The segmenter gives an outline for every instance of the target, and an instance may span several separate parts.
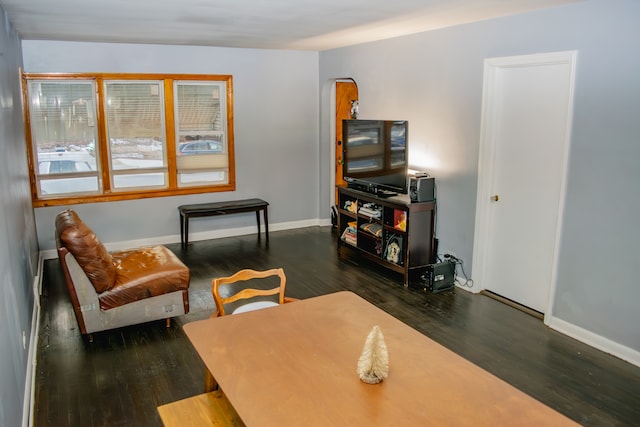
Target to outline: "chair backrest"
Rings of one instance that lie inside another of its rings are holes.
[[[285,303],[285,297],[286,277],[282,268],[277,268],[264,271],[259,271],[248,269],[241,270],[229,277],[216,278],[212,280],[212,292],[217,311],[212,317],[224,316],[230,311],[225,308],[229,303],[241,302],[235,306],[240,306],[245,303],[253,303],[256,299],[264,301],[266,299],[259,297],[278,296],[276,301],[274,297],[274,303],[281,304]],[[274,281],[268,281],[269,286],[266,290],[264,287],[257,287],[255,279],[265,279],[275,277],[279,278],[279,285],[272,288]],[[247,287],[250,280],[253,287]],[[239,284],[239,286],[230,286],[234,284]]]
[[[55,222],[55,237],[58,250],[65,248],[73,255],[93,285],[98,294],[111,289],[116,283],[117,269],[111,255],[92,230],[82,221],[74,210],[68,209],[57,214]]]

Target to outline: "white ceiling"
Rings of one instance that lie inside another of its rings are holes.
[[[2,6],[22,39],[192,45],[253,48],[323,50],[409,34],[575,2],[583,0],[54,0],[0,0]]]

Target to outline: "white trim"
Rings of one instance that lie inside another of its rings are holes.
[[[256,225],[251,225],[251,226],[228,229],[211,230],[193,233],[190,233],[189,238],[190,242],[230,237],[253,234],[257,233]],[[269,232],[315,226],[319,225],[320,221],[317,217],[316,219],[305,220],[274,224],[269,224]],[[176,243],[180,243],[179,235],[176,235]],[[264,233],[264,226],[261,226],[261,232]],[[107,246],[109,250],[113,250],[108,245]]]
[[[57,253],[55,249],[41,252],[38,265],[38,274],[34,279],[34,292],[36,293],[32,318],[32,327],[29,350],[23,409],[23,427],[31,427],[33,423],[33,417],[35,401],[35,388],[37,347],[38,343],[40,310],[39,297],[42,286],[42,279],[43,263],[45,259],[57,258]],[[597,349],[640,367],[640,352],[607,339],[556,317],[549,315],[544,320],[546,325],[560,333],[567,335]],[[195,240],[204,240],[214,238],[230,237],[255,233],[255,226],[232,229],[194,233]],[[300,221],[276,224],[270,227],[273,231],[307,227],[312,226],[331,226],[330,220],[326,219],[310,220]],[[171,235],[143,241],[147,244],[179,243],[179,235]],[[143,240],[121,242],[112,245],[124,248],[136,247]],[[466,291],[479,292],[477,288],[457,286]],[[474,254],[476,248],[474,243]]]
[[[32,313],[30,337],[29,340],[29,349],[27,359],[25,384],[25,388],[23,400],[23,404],[22,427],[28,427],[33,425],[33,418],[35,402],[35,384],[37,364],[37,351],[39,331],[39,322],[41,309],[40,302],[40,298],[42,287],[42,283],[44,259],[41,253],[38,260],[37,274],[33,280],[33,293],[34,301]]]
[[[476,294],[486,287],[482,285],[485,274],[485,264],[484,259],[480,259],[487,250],[488,241],[487,232],[488,209],[489,201],[486,196],[492,184],[488,171],[494,170],[495,146],[492,130],[496,128],[493,124],[489,125],[490,121],[496,121],[495,104],[489,102],[489,94],[494,92],[495,77],[491,70],[489,61],[485,60],[484,67],[483,92],[482,96],[480,136],[478,162],[478,179],[476,199],[475,232],[473,247],[472,268],[474,279],[473,285],[468,289]]]
[[[116,242],[104,243],[107,250],[112,251],[124,250],[137,247],[146,246],[180,243],[180,234],[167,235],[151,238]],[[257,233],[256,225],[234,228],[220,229],[189,233],[189,241],[191,242],[253,234]],[[330,219],[326,219],[314,218],[316,219],[303,220],[273,224],[269,224],[269,232],[276,231],[316,226],[326,226],[331,225]],[[41,255],[45,260],[50,259],[57,259],[57,249],[41,250]],[[261,226],[261,232],[264,233],[264,223]]]
[[[545,316],[552,312],[557,285],[557,277],[560,240],[565,203],[573,116],[575,77],[577,51],[565,51],[508,57],[490,58],[485,59],[484,66],[484,75],[478,169],[478,179],[476,205],[475,230],[473,249],[472,269],[474,276],[474,284],[470,291],[477,293],[486,288],[485,279],[486,255],[489,241],[487,225],[490,200],[487,196],[493,185],[491,181],[493,177],[490,171],[494,170],[495,146],[495,138],[492,133],[495,128],[494,123],[497,119],[496,106],[490,99],[489,95],[495,91],[496,77],[496,69],[557,64],[566,64],[570,66],[569,96],[566,133],[564,143],[562,179],[559,197],[552,263],[551,268],[551,280]]]
[[[551,315],[545,317],[545,324],[551,328],[561,333],[571,337],[599,350],[612,355],[639,367],[640,367],[640,352],[631,348],[625,346],[563,320]]]
[[[318,222],[317,226],[330,226],[332,225],[331,220],[330,218],[325,218],[323,219],[319,219]]]
[[[552,316],[557,291],[558,277],[560,245],[567,194],[567,184],[569,172],[569,165],[571,142],[571,138],[573,127],[573,118],[575,94],[575,82],[577,55],[577,51],[559,52],[558,64],[564,62],[569,64],[570,68],[569,97],[567,116],[567,125],[565,137],[562,181],[560,185],[558,209],[556,227],[556,237],[553,250],[554,252],[553,262],[551,268],[551,285],[549,291],[547,309],[545,316]]]
[[[330,145],[328,163],[330,181],[329,190],[329,209],[337,203],[336,198],[336,140],[338,136],[336,133],[336,88],[338,82],[354,83],[358,92],[358,97],[360,97],[359,91],[356,80],[347,76],[340,78],[329,78],[323,87],[322,100],[322,109],[328,103],[328,141]],[[320,146],[325,142],[321,140]],[[321,120],[321,127],[323,125]]]
[[[329,157],[328,161],[330,182],[329,191],[329,209],[337,203],[335,199],[336,186],[336,181],[335,177],[336,173],[336,92],[337,82],[342,81],[346,81],[348,80],[336,79],[331,82],[331,86],[329,92],[329,143],[330,147],[329,152]]]

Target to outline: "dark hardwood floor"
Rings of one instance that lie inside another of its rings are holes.
[[[182,330],[184,323],[209,317],[214,307],[209,285],[212,277],[231,274],[243,268],[261,269],[283,267],[287,275],[287,295],[298,298],[306,298],[342,290],[353,291],[446,347],[585,426],[640,426],[640,369],[547,328],[540,320],[488,297],[458,289],[433,295],[418,288],[403,288],[400,276],[343,253],[339,258],[336,253],[335,236],[329,226],[271,232],[269,247],[252,235],[191,243],[185,251],[177,244],[167,245],[191,268],[190,314],[175,319],[169,329],[160,321],[95,334],[93,343],[80,336],[57,259],[45,262],[36,374],[34,426],[162,426],[156,406],[201,393],[204,386],[203,365]],[[465,396],[460,396],[460,405],[465,405]]]

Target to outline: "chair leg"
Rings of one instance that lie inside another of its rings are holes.
[[[166,318],[166,328],[170,328],[171,326],[171,318]]]

